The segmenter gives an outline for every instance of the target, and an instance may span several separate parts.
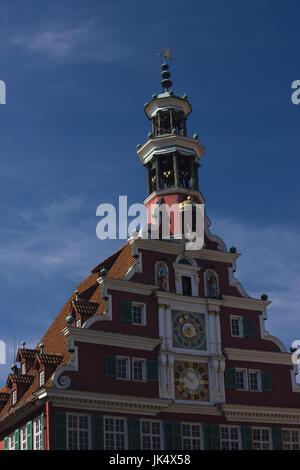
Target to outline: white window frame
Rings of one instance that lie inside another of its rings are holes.
[[[230,315],[230,320],[231,336],[233,337],[237,337],[241,338],[244,337],[243,332],[243,317],[238,315]],[[238,320],[239,324],[239,335],[233,334],[232,320]]]
[[[42,370],[39,374],[39,385],[40,387],[45,385],[45,370]]]
[[[76,324],[75,324],[77,328],[81,328],[81,319],[79,318],[76,322]]]
[[[269,445],[269,450],[272,450],[273,446],[272,447],[271,429],[266,427],[262,427],[256,426],[252,428],[252,433],[253,449],[256,450],[264,450],[262,446],[264,442],[268,442],[261,439],[261,431],[268,431],[269,439],[268,441]],[[260,440],[258,441],[253,439],[254,434],[253,430],[259,430],[260,432]],[[259,442],[260,444],[260,448],[258,449],[254,449],[254,442]]]
[[[74,430],[75,429],[77,430],[77,450],[80,450],[80,434],[79,417],[82,416],[87,417],[88,421],[88,430],[87,428],[88,434],[88,450],[91,450],[91,416],[87,414],[81,413],[67,413],[67,448],[69,451],[69,433],[70,429]],[[69,428],[69,416],[75,416],[77,419],[77,426],[76,428]]]
[[[132,359],[132,380],[136,382],[146,382],[147,378],[146,373],[146,359],[142,358],[135,357],[133,358]],[[135,378],[134,373],[134,363],[137,362],[142,362],[143,366],[142,367],[142,372],[143,376],[142,379],[139,379]]]
[[[17,390],[13,390],[12,393],[12,405],[15,405],[17,402]]]
[[[284,440],[284,434],[282,434],[283,448],[283,450],[299,450],[300,448],[300,430],[296,428],[282,428],[282,433],[287,432],[291,433],[292,432],[297,432],[298,436],[298,442],[297,440],[298,449],[293,449],[292,446],[296,442],[291,440],[291,434],[289,437],[289,441]],[[284,449],[284,447],[285,443],[289,445],[289,449]]]
[[[116,378],[119,380],[122,380],[127,381],[131,380],[131,370],[130,361],[130,357],[126,356],[119,356],[118,354],[117,359],[117,374]],[[126,360],[126,377],[119,377],[118,374],[118,361],[120,360]]]
[[[261,371],[259,370],[253,369],[249,369],[248,371],[248,375],[249,391],[254,392],[260,392],[262,391],[261,376]],[[252,390],[251,383],[251,374],[257,374],[258,389],[257,390],[253,389]]]
[[[42,450],[42,434],[44,431],[42,416],[38,416],[38,417],[34,419],[32,424],[33,440],[33,450]]]
[[[142,326],[146,326],[146,304],[141,302],[132,302],[132,324],[135,325]],[[133,321],[133,310],[134,306],[141,307],[142,307],[142,321],[141,323],[137,323]]]
[[[104,421],[103,425],[104,429],[103,431],[104,437],[104,449],[107,450],[106,443],[106,431],[105,427],[106,423],[106,419],[118,420],[122,420],[124,424],[124,450],[127,450],[128,448],[128,434],[127,430],[128,426],[127,427],[127,422],[126,418],[122,417],[114,416],[104,416]],[[113,434],[114,438],[114,445],[116,442],[116,435],[117,433],[115,429],[115,422],[114,425],[114,429],[113,431],[109,431],[109,434]],[[120,449],[116,449],[114,450],[118,450]],[[110,450],[112,449],[107,449]]]
[[[21,373],[22,375],[26,375],[26,364],[24,361],[21,366]]]
[[[24,426],[20,428],[20,450],[27,450],[27,428],[25,424]]]
[[[220,435],[221,451],[222,449],[222,442],[229,442],[229,449],[227,450],[240,450],[242,447],[241,442],[240,427],[238,426],[224,424],[220,426]],[[228,428],[229,430],[229,438],[227,439],[222,439],[222,428]],[[237,440],[232,440],[231,437],[230,432],[232,428],[233,428],[237,430]],[[232,446],[232,442],[237,442],[238,444],[238,449],[232,449],[231,444]]]
[[[184,422],[182,422],[181,427],[181,435],[182,445],[182,449],[184,449],[184,445],[183,443],[184,439],[189,440],[191,440],[190,441],[192,448],[190,449],[185,449],[186,453],[187,452],[190,450],[195,450],[197,449],[193,449],[193,440],[201,441],[200,442],[200,450],[203,450],[204,448],[204,442],[203,429],[202,424],[198,423]],[[198,438],[192,436],[192,426],[198,426],[200,430],[200,437]],[[190,437],[184,436],[183,433],[183,425],[188,426],[189,426],[190,430]]]
[[[236,390],[239,391],[249,391],[248,374],[247,368],[235,368],[235,373],[240,372],[244,373],[243,374],[244,380],[244,388],[240,388],[236,387]]]
[[[11,433],[8,437],[8,450],[15,450],[15,437],[14,433]]]
[[[163,429],[162,422],[158,420],[154,420],[148,419],[150,420],[145,419],[141,419],[140,421],[140,425],[141,445],[141,449],[144,450],[163,450],[164,448]],[[160,441],[160,445],[159,449],[153,449],[153,439],[154,435],[156,438],[157,434],[152,434],[152,423],[159,423],[160,434],[159,435]],[[149,436],[151,441],[151,448],[149,449],[144,449],[143,444],[143,436]],[[143,427],[142,422],[150,423],[150,433],[144,433],[143,431]]]

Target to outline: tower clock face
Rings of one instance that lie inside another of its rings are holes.
[[[205,315],[201,314],[186,312],[172,310],[172,325],[173,347],[188,349],[206,350],[207,348],[206,332],[205,319]]]
[[[175,361],[174,366],[175,394],[175,399],[198,401],[209,401],[209,379],[207,366],[203,364],[194,362],[183,362]]]

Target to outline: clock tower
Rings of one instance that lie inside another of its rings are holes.
[[[163,60],[160,82],[163,92],[152,95],[151,103],[145,103],[144,110],[147,117],[151,122],[152,128],[148,135],[148,140],[142,145],[137,145],[137,153],[147,172],[147,183],[148,195],[144,203],[147,207],[148,223],[154,223],[151,206],[163,203],[170,207],[177,203],[180,211],[185,205],[198,204],[204,204],[204,198],[199,190],[198,174],[199,162],[205,152],[204,148],[199,139],[198,134],[195,133],[192,137],[188,135],[187,126],[187,119],[192,110],[186,94],[180,95],[171,90],[172,84],[169,66],[166,61],[171,58],[171,51],[163,49]],[[176,228],[171,219],[170,235],[176,235]]]

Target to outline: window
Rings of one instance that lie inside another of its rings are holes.
[[[68,450],[89,450],[89,428],[90,430],[89,415],[80,415],[68,414]]]
[[[237,427],[227,426],[221,426],[220,430],[221,432],[221,449],[224,450],[238,450],[239,448],[239,434],[238,429]]]
[[[261,382],[260,371],[256,370],[249,370],[249,379],[250,391],[257,391],[257,392],[261,391]]]
[[[197,424],[182,424],[182,442],[183,450],[200,450],[201,448],[201,425]]]
[[[43,426],[42,419],[43,418],[39,417],[34,420],[33,421],[33,450],[42,450],[42,441],[43,435],[42,437],[43,430]]]
[[[178,262],[178,264],[191,265],[192,265],[192,262],[185,258],[181,258]]]
[[[20,450],[27,450],[27,429],[25,424],[20,430]]]
[[[145,305],[143,304],[133,303],[132,306],[132,323],[134,324],[145,325]]]
[[[15,450],[15,438],[14,433],[13,433],[8,436],[8,450]]]
[[[231,319],[231,332],[232,336],[241,337],[243,336],[243,328],[242,317],[236,316],[232,316]]]
[[[124,419],[120,418],[105,418],[104,422],[105,442],[105,449],[110,450],[122,450],[126,449],[125,430],[125,424]]]
[[[39,377],[39,386],[43,386],[45,383],[45,372],[44,370],[40,372]]]
[[[182,276],[181,280],[182,284],[182,294],[187,296],[191,296],[192,294],[192,284],[191,277],[186,276]]]
[[[161,438],[161,426],[160,422],[156,421],[143,421],[141,422],[142,440],[142,449],[145,450],[157,450],[162,449]]]
[[[283,429],[282,433],[283,439],[283,449],[286,450],[298,450],[300,449],[299,438],[299,430],[293,429]]]
[[[79,328],[81,327],[81,319],[78,319],[76,322],[76,327]]]
[[[12,405],[15,405],[17,402],[17,392],[15,389],[12,393]]]
[[[130,379],[130,375],[129,358],[123,357],[118,357],[117,360],[117,378],[129,380]]]
[[[21,374],[24,375],[26,374],[26,364],[24,361],[21,366]]]
[[[266,450],[270,449],[270,434],[269,429],[265,428],[253,428],[252,432],[253,436],[253,449],[256,450]]]
[[[133,380],[138,381],[145,381],[146,379],[146,363],[145,359],[138,359],[134,358],[133,361]]]
[[[237,369],[235,370],[236,380],[236,389],[239,390],[246,390],[248,389],[247,376],[247,369]]]

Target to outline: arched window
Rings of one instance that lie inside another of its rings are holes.
[[[205,286],[206,296],[212,298],[217,298],[219,295],[219,288],[218,277],[215,271],[213,270],[209,270],[205,272]]]
[[[166,263],[162,261],[158,261],[155,265],[155,281],[156,285],[158,285],[160,290],[168,291],[169,289],[169,284],[168,267]]]
[[[180,264],[188,265],[192,265],[192,264],[189,260],[185,258],[181,258],[178,262]]]

